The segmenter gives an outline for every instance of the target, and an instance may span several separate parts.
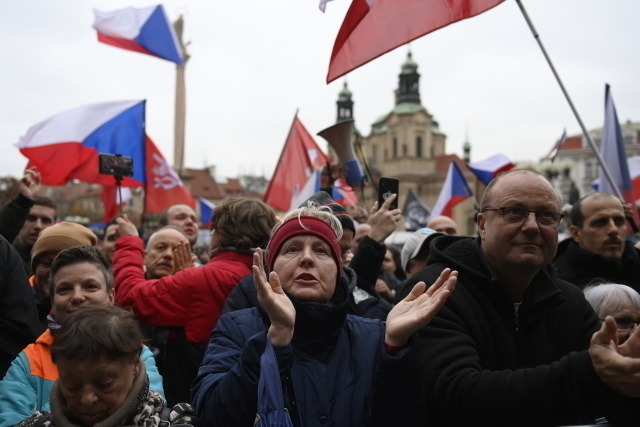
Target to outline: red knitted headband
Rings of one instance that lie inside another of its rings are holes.
[[[333,259],[338,267],[338,279],[340,276],[341,266],[341,250],[340,245],[334,230],[323,220],[317,217],[311,216],[302,216],[300,217],[294,217],[288,220],[278,228],[269,243],[268,247],[267,264],[269,271],[272,271],[275,260],[281,248],[286,241],[294,236],[303,235],[311,235],[316,236],[328,243],[331,249]]]

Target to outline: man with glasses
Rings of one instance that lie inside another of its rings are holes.
[[[615,196],[605,193],[596,192],[584,197],[573,205],[570,216],[571,221],[570,232],[572,237],[560,243],[556,257],[553,262],[557,269],[559,277],[583,288],[593,281],[625,284],[640,292],[640,251],[634,247],[632,243],[625,240],[627,232],[625,213],[622,202]]]
[[[534,171],[516,170],[504,174],[493,180],[486,188],[477,217],[479,237],[440,236],[433,241],[428,265],[409,280],[402,294],[406,295],[418,281],[433,283],[444,268],[458,270],[458,280],[455,291],[429,325],[421,330],[422,361],[427,387],[427,405],[432,418],[430,425],[525,426],[584,424],[608,416],[609,421],[637,423],[637,415],[631,409],[639,403],[625,396],[640,396],[640,359],[631,359],[633,344],[640,349],[640,336],[631,338],[620,349],[616,345],[616,324],[610,316],[599,331],[598,318],[578,288],[557,278],[551,262],[557,249],[557,228],[562,217],[560,197],[544,177]]]

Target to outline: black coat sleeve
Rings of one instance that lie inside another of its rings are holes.
[[[8,201],[0,210],[0,235],[4,237],[9,242],[13,242],[19,233],[27,218],[30,208],[34,205],[34,201],[26,197],[19,193],[16,198]]]
[[[20,258],[15,249],[6,239],[0,236],[0,378],[3,378],[13,359],[29,344],[35,341],[39,327],[38,319],[34,297]]]
[[[371,289],[367,288],[362,288],[369,293],[375,292],[375,283],[380,273],[386,250],[386,246],[377,242],[366,235],[361,241],[355,254],[350,262],[349,267],[355,271],[356,275],[359,279],[359,288],[361,282],[365,287],[367,283]]]

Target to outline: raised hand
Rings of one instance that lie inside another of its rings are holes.
[[[401,210],[397,209],[389,210],[390,204],[397,198],[397,194],[394,194],[386,199],[382,206],[378,206],[377,200],[372,207],[371,214],[368,221],[371,227],[369,237],[381,244],[396,230],[397,225],[401,218]]]
[[[186,268],[194,266],[194,263],[197,258],[191,251],[189,242],[180,242],[173,248],[174,264],[174,274]]]
[[[444,304],[455,287],[458,272],[446,268],[440,275],[434,284],[425,292],[426,286],[425,282],[418,282],[407,296],[395,306],[387,316],[385,342],[393,347],[404,347],[411,336],[431,320]]]
[[[128,218],[126,214],[125,214],[120,217],[116,218],[117,228],[116,234],[118,238],[119,237],[131,235],[132,236],[139,236],[137,228]]]
[[[588,351],[597,374],[603,382],[616,392],[629,397],[640,397],[640,359],[638,354],[640,334],[638,330],[621,346],[617,346],[617,327],[613,317],[607,316],[600,330],[592,336],[591,343]]]
[[[285,346],[289,344],[293,335],[296,313],[295,308],[281,286],[280,280],[276,272],[270,272],[268,281],[264,270],[263,253],[262,249],[258,248],[253,256],[253,265],[252,270],[257,291],[259,304],[266,310],[271,322],[268,335],[274,347]]]
[[[19,180],[19,192],[24,196],[32,200],[38,195],[41,188],[41,176],[34,166],[31,168],[25,169],[23,177]]]

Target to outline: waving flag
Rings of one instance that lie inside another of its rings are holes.
[[[142,186],[146,182],[144,140],[145,101],[119,101],[93,104],[80,107],[60,113],[29,128],[25,136],[21,137],[16,145],[29,160],[29,167],[36,166],[42,177],[42,183],[46,185],[63,185],[72,179],[109,186],[115,185],[114,176],[100,174],[98,170],[98,157],[99,153],[116,154],[132,157],[134,173],[132,177],[124,177],[122,185],[126,187],[133,186]]]
[[[511,162],[509,158],[503,154],[497,154],[482,161],[470,163],[466,165],[477,177],[481,181],[486,185],[488,185],[490,181],[501,173],[509,170],[516,166]]]
[[[610,91],[608,83],[605,88],[605,121],[603,129],[601,151],[602,159],[626,202],[633,203],[632,187],[630,175],[624,143],[615,107]],[[616,195],[615,191],[601,168],[599,168],[600,186],[600,191]]]
[[[167,163],[155,145],[145,133],[145,101],[117,101],[87,105],[63,112],[32,126],[16,145],[29,160],[28,167],[36,166],[45,185],[63,185],[73,179],[89,183],[96,183],[104,186],[102,197],[105,209],[105,223],[115,216],[119,210],[115,178],[111,175],[99,174],[99,153],[118,154],[133,158],[133,177],[123,177],[122,187],[136,187],[145,186],[146,207],[148,212],[161,212],[172,204],[182,203],[194,206],[195,202],[176,173]]]
[[[452,210],[455,205],[472,196],[472,193],[463,174],[455,162],[451,162],[448,171],[446,179],[443,187],[431,213],[431,217],[434,217],[442,215],[452,217]]]
[[[556,143],[554,147],[547,157],[548,158],[550,159],[552,163],[554,162],[558,154],[561,149],[567,138],[567,136],[566,129],[564,129],[562,134],[561,136]]]
[[[201,197],[197,200],[199,201],[200,213],[201,223],[203,227],[210,227],[212,218],[213,212],[216,206],[212,203],[206,199]]]
[[[189,192],[185,187],[180,177],[168,163],[152,140],[147,135],[145,144],[146,148],[146,174],[147,184],[145,189],[146,211],[152,213],[158,213],[162,212],[167,208],[175,204],[185,204],[195,209],[195,201]]]
[[[640,156],[635,156],[627,159],[628,168],[633,189],[632,194],[632,200],[634,201],[640,199]],[[591,182],[592,188],[596,191],[600,191],[600,178],[599,178]],[[604,176],[603,179],[607,179]]]
[[[100,42],[124,49],[151,55],[174,62],[179,65],[184,63],[182,50],[172,25],[169,21],[162,5],[137,9],[131,7],[110,12],[102,12],[94,9],[95,18],[93,26],[97,31]]]
[[[318,145],[300,121],[296,115],[275,170],[264,197],[264,202],[275,209],[286,212],[297,207],[301,203],[320,190],[320,180],[321,168],[331,161],[329,157],[321,151]],[[338,188],[334,187],[331,196],[335,201],[341,204],[352,205],[358,202],[354,194],[342,179],[337,182]]]
[[[428,220],[430,215],[430,209],[427,204],[423,202],[417,194],[410,188],[405,200],[406,200],[402,215],[405,217],[405,227],[406,231],[415,231],[426,226]]]
[[[500,4],[502,0],[353,0],[337,36],[331,57],[327,79],[328,83],[395,48],[452,23],[477,15]]]

